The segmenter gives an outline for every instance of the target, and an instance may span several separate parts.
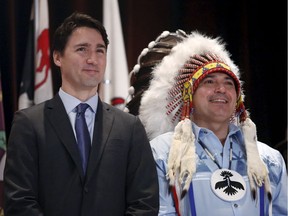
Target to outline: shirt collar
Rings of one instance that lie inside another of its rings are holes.
[[[83,102],[78,99],[75,97],[67,93],[61,88],[59,90],[59,95],[64,105],[66,112],[69,113],[73,111],[76,106],[80,103],[85,103],[89,104],[90,108],[95,114],[98,104],[98,93],[97,93],[93,96],[88,99],[88,100]]]
[[[233,137],[237,139],[241,142],[239,143],[243,143],[242,134],[240,127],[239,127],[234,124],[230,123],[229,126],[229,130],[228,137]],[[206,128],[201,127],[197,126],[193,121],[192,123],[192,127],[195,137],[195,138],[197,141],[201,133],[202,135],[202,133],[206,134],[211,133],[215,134],[212,131]]]

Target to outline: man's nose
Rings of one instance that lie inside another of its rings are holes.
[[[217,83],[215,87],[215,92],[217,92],[224,93],[226,90],[225,86],[223,85],[225,84]]]
[[[97,64],[98,60],[97,62],[97,57],[96,53],[91,53],[87,58],[87,63],[90,64]]]

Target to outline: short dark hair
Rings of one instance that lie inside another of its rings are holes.
[[[107,50],[109,42],[105,27],[103,26],[101,22],[97,20],[86,14],[85,14],[78,12],[73,12],[70,16],[66,18],[63,22],[56,30],[54,34],[53,43],[53,51],[59,51],[62,55],[69,38],[74,31],[76,29],[80,27],[87,27],[92,28],[99,32],[101,35],[104,41]]]

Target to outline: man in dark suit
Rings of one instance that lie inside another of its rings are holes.
[[[109,41],[104,27],[96,20],[89,16],[79,13],[72,13],[56,31],[54,37],[53,57],[54,63],[61,69],[62,85],[54,98],[33,107],[16,112],[8,143],[6,166],[4,172],[5,216],[35,215],[56,216],[96,216],[146,215],[151,216],[158,214],[159,204],[159,193],[156,169],[150,146],[143,126],[138,118],[101,101],[97,94],[98,85],[102,81],[106,65],[106,54]],[[88,150],[87,167],[81,160],[86,157],[79,153],[78,146],[80,142],[74,125],[77,118],[76,108],[81,102],[89,105],[85,112],[85,117],[88,128],[90,139]]]

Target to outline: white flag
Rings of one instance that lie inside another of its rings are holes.
[[[31,15],[29,27],[29,33],[27,42],[26,53],[20,89],[20,93],[18,103],[18,108],[21,109],[37,104],[53,97],[53,87],[51,70],[50,59],[50,51],[49,28],[49,18],[48,5],[47,0],[34,0],[34,2],[31,11]]]
[[[34,103],[37,104],[46,100],[52,98],[53,94],[52,75],[51,71],[50,58],[50,51],[49,28],[49,10],[47,0],[36,0],[35,7],[36,5],[35,16],[35,28],[36,48],[36,63],[35,86],[34,99]]]
[[[107,55],[107,63],[106,70],[103,82],[101,86],[100,93],[101,99],[106,102],[113,105],[120,106],[119,108],[124,109],[124,103],[128,95],[129,82],[128,77],[128,69],[126,56],[123,35],[119,10],[118,4],[118,0],[104,0],[103,3],[103,12],[104,16],[103,19],[103,23],[106,29],[108,35],[109,43]],[[117,101],[114,105],[113,101]],[[123,104],[120,105],[121,101]]]

